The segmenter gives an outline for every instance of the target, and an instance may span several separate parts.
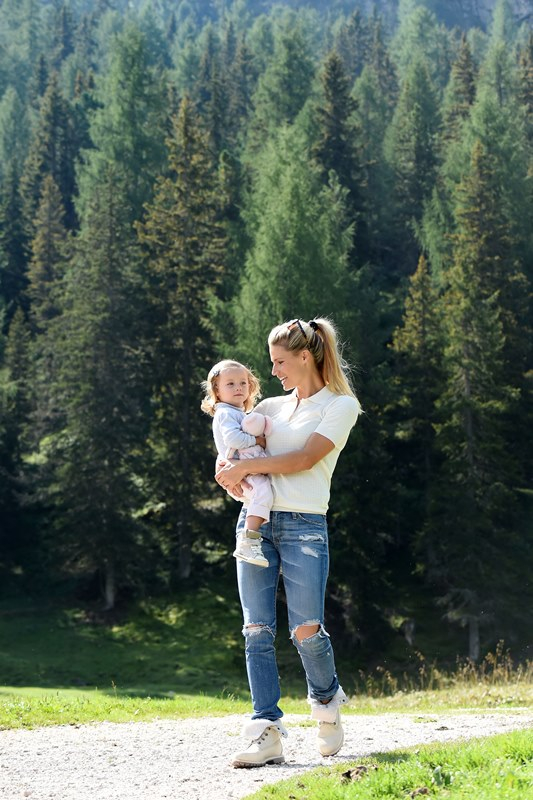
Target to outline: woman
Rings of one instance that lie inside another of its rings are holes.
[[[233,494],[242,495],[240,484],[247,474],[270,474],[274,497],[271,519],[261,527],[262,549],[269,566],[260,570],[240,561],[237,566],[239,591],[243,612],[247,670],[253,705],[253,716],[243,732],[251,741],[247,749],[235,754],[231,763],[236,767],[257,767],[284,761],[281,739],[287,732],[281,721],[283,714],[279,706],[280,690],[274,643],[276,628],[276,594],[279,575],[283,574],[291,638],[299,653],[305,670],[312,718],[318,721],[318,749],[323,756],[336,755],[344,740],[339,707],[348,700],[338,682],[330,638],[324,627],[324,601],[329,562],[326,516],[332,475],[336,462],[361,409],[347,377],[334,326],[327,319],[314,319],[307,323],[298,319],[273,328],[268,339],[273,374],[291,395],[265,399],[256,407],[258,411],[272,418],[273,430],[268,439],[268,457],[222,464],[216,476],[218,482]],[[237,524],[237,536],[241,533],[247,513],[243,508]]]

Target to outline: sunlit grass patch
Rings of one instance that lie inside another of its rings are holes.
[[[109,694],[98,690],[56,690],[34,688],[4,687],[0,690],[0,729],[13,728],[26,728],[62,724],[84,724],[100,722],[120,722],[147,721],[164,718],[180,718],[206,716],[222,716],[232,713],[245,713],[249,707],[249,701],[228,695],[212,696],[199,694],[191,695],[170,695],[166,697],[134,696]]]
[[[31,727],[67,723],[78,724],[103,720],[122,721],[248,713],[250,708],[241,632],[241,614],[236,595],[219,594],[215,588],[204,588],[186,597],[144,602],[109,616],[88,607],[67,608],[56,606],[41,608],[0,605],[0,675],[7,686],[0,690],[0,727]],[[365,675],[349,662],[338,664],[344,688],[353,699],[347,713],[440,713],[453,710],[514,709],[533,705],[533,671],[531,662],[516,666],[502,644],[480,664],[458,663],[455,670],[445,671],[418,654],[416,668],[408,674],[394,675],[384,667]],[[288,637],[279,632],[278,643],[284,712],[307,714],[305,680],[298,656]]]
[[[528,660],[517,664],[513,660],[510,650],[505,648],[504,642],[500,641],[493,652],[488,652],[479,663],[466,659],[457,658],[453,669],[444,669],[435,661],[428,661],[422,652],[415,652],[416,667],[408,672],[395,673],[384,667],[378,666],[371,674],[360,670],[358,677],[358,686],[363,693],[370,697],[379,697],[395,695],[399,692],[409,692],[428,691],[471,687],[475,689],[483,686],[488,692],[495,687],[513,685],[531,686],[533,682],[533,662]]]
[[[394,751],[333,768],[321,768],[305,775],[265,787],[245,800],[351,800],[373,800],[377,798],[385,800],[431,797],[446,800],[524,800],[533,796],[533,731],[519,731],[508,734],[445,745],[432,745],[408,751]]]

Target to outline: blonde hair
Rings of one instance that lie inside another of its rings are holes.
[[[325,318],[316,318],[307,322],[298,319],[279,325],[272,329],[268,338],[268,344],[281,346],[290,351],[299,352],[305,349],[309,351],[322,378],[330,390],[336,394],[357,397],[352,385],[349,374],[350,367],[343,357],[337,331],[333,323]]]
[[[214,365],[211,369],[205,381],[202,381],[202,389],[205,393],[201,403],[201,410],[213,417],[215,410],[215,406],[219,401],[217,394],[217,380],[221,374],[226,370],[235,368],[244,369],[247,373],[249,385],[249,395],[244,404],[245,413],[251,411],[254,406],[256,401],[261,395],[260,385],[259,381],[250,369],[239,362],[230,360],[223,360]]]

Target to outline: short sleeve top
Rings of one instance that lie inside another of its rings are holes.
[[[339,456],[361,409],[357,400],[354,396],[335,394],[326,386],[311,397],[299,400],[295,391],[289,395],[266,399],[259,403],[256,410],[272,418],[273,430],[267,441],[267,455],[278,455],[303,449],[311,433],[317,433],[329,439],[334,445],[334,449],[310,469],[297,473],[271,475],[274,498],[273,510],[326,514],[329,503],[331,478]]]

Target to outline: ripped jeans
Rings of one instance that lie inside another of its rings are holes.
[[[289,627],[292,641],[299,653],[306,675],[309,696],[318,700],[327,700],[335,694],[339,686],[330,639],[324,628],[324,598],[329,565],[327,524],[325,515],[272,511],[270,521],[261,526],[262,550],[270,565],[266,569],[237,560],[238,586],[243,613],[247,671],[253,706],[252,719],[278,719],[284,715],[279,707],[280,689],[274,642],[276,633],[276,594],[280,574],[282,574],[287,602]],[[300,642],[295,635],[295,629],[302,625],[320,625],[318,632]],[[246,509],[242,510],[237,525],[237,534],[245,528]]]

